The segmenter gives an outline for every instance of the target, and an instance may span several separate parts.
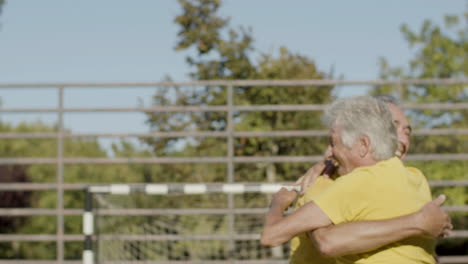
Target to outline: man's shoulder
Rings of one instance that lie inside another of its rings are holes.
[[[421,170],[417,169],[419,168],[410,167],[406,166],[408,167],[405,167],[409,173],[409,178],[411,183],[415,186],[417,186],[422,187],[424,191],[430,195],[431,193],[428,181],[426,177]]]
[[[366,169],[357,169],[359,170],[354,170],[351,172],[336,179],[333,185],[332,185],[327,189],[333,189],[331,188],[340,189],[349,189],[362,188],[362,186],[372,185],[372,181],[373,182],[375,177],[373,172]]]
[[[349,173],[342,176],[341,176],[335,180],[335,182],[342,181],[347,181],[364,180],[367,178],[372,176],[375,172],[375,165],[371,166],[365,166],[356,168],[352,171]]]
[[[381,161],[373,165],[359,167],[355,169],[351,172],[338,178],[335,183],[342,182],[341,184],[346,184],[353,183],[362,184],[362,186],[368,186],[374,184],[380,184],[383,178],[388,178],[395,173],[400,170],[404,170],[405,168],[399,159],[395,158],[391,158],[386,160]]]
[[[423,173],[420,169],[413,167],[409,166],[405,166],[406,169],[411,173],[417,176],[425,177]]]
[[[324,176],[319,176],[315,182],[311,185],[307,187],[305,194],[301,197],[303,201],[303,203],[309,202],[309,201],[313,200],[321,194],[333,184],[335,182],[332,179],[323,177]]]
[[[392,180],[395,173],[399,173],[403,170],[406,170],[402,162],[398,158],[394,157],[386,160],[380,161],[373,165],[359,167],[355,169],[351,172],[336,179],[332,187],[339,188],[352,188],[355,186],[361,189],[365,186],[370,187],[374,185],[380,185],[384,183],[388,180]],[[422,173],[417,169],[412,170],[411,174],[415,174],[422,175]],[[417,178],[421,178],[418,175]]]
[[[360,167],[355,170],[355,172],[358,172],[362,174],[367,173],[366,175],[370,176],[373,175],[392,175],[396,173],[400,173],[405,170],[406,170],[404,165],[400,159],[395,157],[390,158],[385,160],[382,160],[373,165]]]
[[[327,187],[333,184],[334,182],[334,180],[330,178],[322,176],[319,176],[314,184],[315,185],[319,188],[322,187]]]

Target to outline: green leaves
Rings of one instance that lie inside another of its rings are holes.
[[[244,79],[249,78],[250,74],[255,71],[248,57],[248,53],[252,50],[252,45],[253,39],[251,35],[251,31],[242,27],[237,30],[228,28],[229,18],[220,17],[217,13],[221,4],[221,0],[179,0],[182,10],[182,14],[176,17],[175,22],[180,26],[176,50],[185,50],[191,48],[197,50],[197,57],[187,56],[187,62],[191,65],[195,67],[195,72],[190,73],[192,77],[199,80],[222,79]]]
[[[191,49],[198,52],[187,57],[187,63],[194,67],[191,75],[195,80],[242,79],[318,79],[327,78],[326,74],[318,70],[313,60],[305,56],[293,53],[283,46],[277,53],[261,53],[257,60],[252,54],[255,49],[252,28],[242,26],[230,27],[228,18],[219,16],[222,1],[208,0],[179,0],[182,12],[175,20],[179,27],[177,50]],[[331,87],[233,87],[234,105],[275,104],[309,104],[331,102]],[[233,117],[235,131],[271,131],[321,128],[320,112],[290,112],[264,111],[262,112],[235,112]],[[240,156],[265,155],[284,155],[320,153],[326,143],[316,139],[300,138],[251,138],[236,138],[235,154]],[[226,131],[227,115],[223,112],[203,112],[201,113],[148,113],[148,123],[154,131]],[[226,156],[227,147],[225,139],[204,138],[160,138],[158,139],[144,139],[158,156],[196,156],[209,155]],[[159,89],[154,97],[153,104],[158,106],[163,105],[225,105],[227,101],[226,87],[207,87],[185,88],[172,87]],[[204,174],[204,181],[208,182],[220,177],[213,172]],[[236,169],[236,174],[249,169],[241,163]],[[314,140],[321,143],[310,143]],[[282,174],[281,177],[291,177]]]
[[[2,10],[2,6],[4,5],[5,1],[4,0],[0,0],[0,14]]]
[[[180,30],[177,35],[179,39],[177,43],[176,50],[183,50],[188,48],[193,45],[195,45],[200,55],[210,52],[213,48],[219,44],[219,30],[225,27],[228,21],[228,19],[221,18],[215,15],[220,5],[220,0],[198,0],[194,1],[182,0],[177,0],[182,7],[183,13],[175,18],[174,22],[180,25]]]

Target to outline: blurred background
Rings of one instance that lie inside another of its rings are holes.
[[[430,182],[434,196],[444,192],[449,198],[446,204],[455,225],[455,236],[440,242],[437,249],[443,263],[468,263],[468,209],[467,205],[468,133],[468,0],[369,1],[286,1],[180,0],[140,1],[0,0],[0,246],[0,263],[79,263],[83,249],[82,220],[85,193],[84,188],[90,184],[126,183],[135,186],[146,183],[235,183],[293,182],[320,158],[328,142],[326,130],[320,120],[321,110],[336,98],[368,94],[392,94],[405,108],[413,128],[412,143],[407,163],[422,170]],[[99,263],[118,261],[168,263],[172,261],[249,261],[260,260],[285,262],[288,247],[275,251],[261,247],[257,241],[269,194],[219,194],[160,196],[134,194],[120,197],[100,195],[95,196],[96,224],[95,249]],[[142,235],[134,240],[118,236],[126,234]]]

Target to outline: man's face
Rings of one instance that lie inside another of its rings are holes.
[[[329,140],[329,148],[334,159],[339,163],[338,172],[339,175],[343,175],[348,173],[358,166],[359,157],[358,152],[358,148],[357,144],[349,148],[342,143],[341,136],[341,128],[338,126],[336,126],[331,129]]]
[[[397,154],[402,160],[404,158],[409,150],[410,144],[410,136],[412,130],[408,120],[402,110],[397,106],[393,104],[389,103],[387,105],[391,113],[395,126],[397,130],[398,143]]]

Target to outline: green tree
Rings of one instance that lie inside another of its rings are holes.
[[[99,183],[132,182],[137,183],[148,182],[161,173],[157,168],[140,164],[93,165],[86,164],[66,165],[64,169],[64,183]],[[18,157],[56,157],[57,151],[56,139],[39,139],[13,139],[0,141],[0,157],[9,158]],[[56,216],[10,217],[0,217],[1,228],[0,233],[7,234],[54,234],[57,230]],[[0,166],[1,176],[1,182],[11,182],[56,183],[56,165],[22,165],[20,166]],[[57,208],[56,191],[11,191],[0,192],[1,207],[28,208]],[[43,242],[30,243],[26,242],[0,243],[0,259],[55,259],[55,243]],[[108,157],[108,153],[101,147],[96,139],[65,139],[64,144],[66,157]],[[37,122],[33,123],[22,123],[16,126],[0,121],[0,133],[16,133],[41,132],[48,133],[57,131],[56,127]],[[129,142],[124,141],[113,146],[114,155],[118,157],[149,157],[149,152],[137,150]],[[82,189],[75,191],[65,191],[64,198],[64,208],[82,209],[84,204],[84,193]],[[81,216],[65,216],[65,234],[81,234]],[[81,257],[82,249],[82,242],[65,243],[66,249],[65,253],[67,258],[77,259]],[[140,201],[136,200],[136,206],[148,206],[149,201],[144,200]]]
[[[4,5],[5,1],[4,0],[0,0],[0,13],[1,13],[3,5]]]
[[[312,59],[292,53],[285,48],[281,48],[277,55],[261,53],[255,50],[252,29],[243,27],[233,28],[229,27],[229,19],[219,16],[218,12],[221,5],[220,0],[179,0],[183,12],[174,19],[179,28],[176,50],[194,50],[195,54],[188,55],[187,62],[194,70],[189,75],[196,80],[245,79],[320,79],[329,77],[318,69]],[[234,103],[243,105],[264,104],[301,104],[324,103],[331,101],[331,87],[240,87],[234,87]],[[319,113],[311,112],[281,112],[266,111],[251,113],[234,113],[235,130],[261,130],[266,131],[292,129],[308,129],[320,127]],[[197,113],[148,113],[148,122],[152,130],[165,132],[190,130],[207,131],[222,131],[226,129],[227,117],[225,112],[199,112]],[[320,153],[324,144],[317,144],[317,140],[302,138],[243,138],[236,142],[236,155],[272,155],[315,154]],[[200,155],[217,156],[226,155],[226,143],[224,139],[210,138],[183,139],[177,138],[155,138],[143,140],[153,147],[155,154],[159,156]],[[194,88],[177,87],[173,88],[161,88],[154,97],[153,105],[219,105],[226,104],[226,89],[222,87],[198,87]],[[225,176],[220,177],[212,174],[204,174],[204,181],[225,180]],[[250,180],[263,181],[264,177],[251,177]],[[235,169],[242,175],[240,168]],[[294,173],[293,177],[297,177],[298,173]],[[250,178],[242,177],[243,181]]]
[[[419,31],[413,31],[406,25],[401,26],[401,32],[409,44],[415,51],[415,55],[408,63],[408,67],[391,67],[385,59],[381,59],[381,77],[385,79],[395,78],[399,79],[438,78],[457,78],[462,79],[468,77],[468,26],[467,21],[468,13],[458,16],[446,16],[444,26],[439,26],[430,21],[426,20]],[[400,92],[402,101],[406,103],[436,103],[440,102],[451,103],[467,102],[468,98],[467,88],[463,85],[415,85],[401,87]],[[468,124],[468,110],[414,110],[408,111],[415,128],[466,128]],[[415,137],[413,142],[412,151],[416,153],[464,153],[468,152],[467,136],[437,136]],[[374,89],[373,93],[395,93],[394,87],[385,86]],[[460,172],[454,175],[443,173],[445,178],[456,177],[461,178]],[[439,178],[437,173],[429,177]]]
[[[189,76],[196,80],[301,79],[322,79],[331,77],[319,70],[312,59],[302,55],[293,53],[284,47],[273,53],[264,53],[255,49],[253,32],[251,28],[230,26],[230,19],[218,15],[222,4],[220,0],[179,0],[182,10],[175,20],[179,28],[176,50],[190,52],[186,60],[193,69]],[[235,86],[233,90],[235,105],[311,104],[331,102],[332,87],[273,87]],[[235,156],[246,156],[317,155],[321,155],[327,143],[326,139],[285,137],[247,137],[235,139]],[[319,112],[299,112],[264,111],[260,112],[234,112],[234,131],[266,131],[318,129],[322,127]],[[227,127],[227,114],[223,112],[197,112],[195,113],[147,113],[148,117],[147,121],[153,131],[163,132],[184,131],[224,131]],[[157,156],[227,156],[227,142],[225,138],[143,138]],[[153,99],[153,105],[200,106],[226,105],[227,87],[206,87],[181,87],[159,88]],[[292,181],[304,173],[311,164],[304,163],[298,164],[265,164],[235,164],[235,182]],[[164,175],[181,182],[227,182],[226,168],[224,164],[204,164],[190,165],[178,164],[165,166]],[[235,207],[265,207],[269,203],[266,195],[237,195],[235,202]],[[195,207],[227,207],[227,196],[221,196],[217,199],[204,198],[200,196],[196,199],[185,199],[184,206]],[[209,228],[214,234],[219,226],[227,227],[224,222],[215,224],[199,220],[192,223],[192,229]],[[236,218],[237,221],[250,221],[246,219]]]
[[[439,26],[428,20],[423,25],[418,32],[413,31],[406,25],[401,26],[401,31],[404,37],[415,51],[414,57],[409,61],[406,69],[402,67],[391,67],[385,59],[381,59],[381,77],[385,79],[430,78],[457,78],[462,79],[468,76],[468,26],[466,20],[468,13],[463,16],[446,16],[444,27]],[[463,85],[416,85],[400,87],[401,100],[406,103],[435,103],[439,102],[452,103],[466,102],[468,98],[467,88]],[[427,129],[436,128],[466,128],[468,124],[468,110],[414,110],[408,111],[414,127]],[[417,153],[464,153],[468,152],[467,136],[435,136],[415,137],[413,141],[412,152]],[[372,93],[396,93],[395,87],[376,87]],[[441,174],[436,173],[429,176],[435,178],[460,178],[464,175],[445,173]]]

